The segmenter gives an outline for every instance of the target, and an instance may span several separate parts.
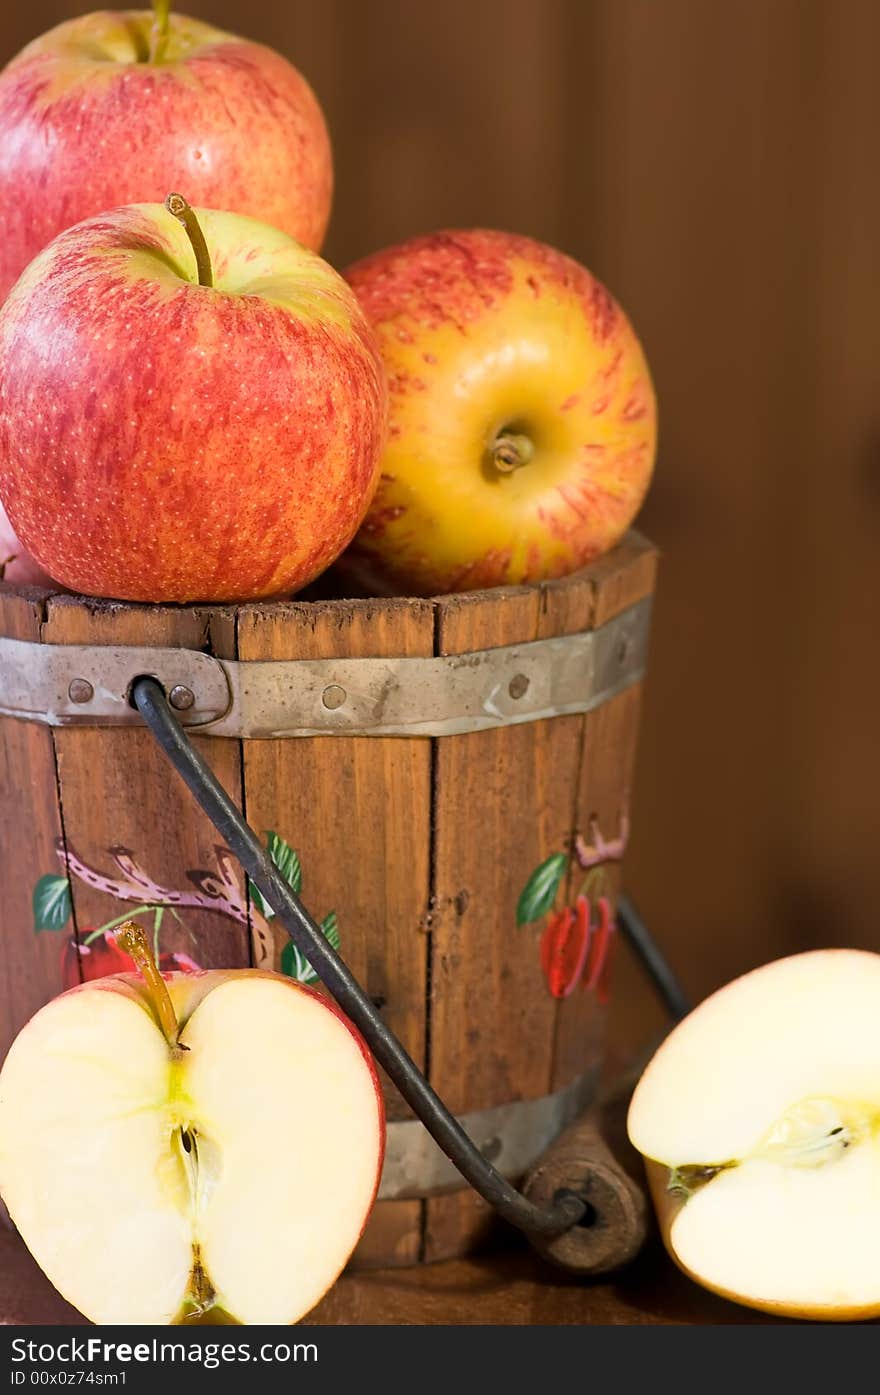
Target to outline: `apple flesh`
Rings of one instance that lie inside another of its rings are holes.
[[[71,990],[44,1007],[19,1034],[0,1073],[0,1194],[32,1254],[65,1298],[95,1323],[163,1324],[192,1321],[290,1324],[309,1311],[336,1279],[364,1228],[377,1188],[384,1146],[384,1116],[377,1076],[364,1044],[349,1023],[321,996],[277,974],[246,970],[169,975],[167,984],[179,1030],[169,1042],[149,993],[135,974],[102,979]]]
[[[713,994],[670,1034],[648,1066],[633,1096],[628,1119],[629,1138],[646,1159],[649,1181],[668,1250],[680,1267],[700,1284],[742,1304],[783,1315],[829,1321],[880,1316],[880,1000],[880,955],[850,950],[823,950],[798,955],[760,968]]]
[[[194,248],[183,226],[162,204],[119,208],[66,230],[35,259],[0,309],[0,496],[22,544],[59,583],[89,595],[146,602],[240,601],[289,593],[305,585],[329,565],[354,535],[373,493],[385,429],[385,382],[377,346],[348,286],[326,262],[278,230],[235,214],[195,209],[211,262],[213,285],[199,284]]]
[[[276,226],[310,248],[320,249],[329,213],[332,191],[332,166],[329,139],[319,104],[303,76],[278,53],[182,15],[171,14],[162,61],[149,61],[153,16],[148,10],[91,13],[62,23],[28,45],[0,74],[0,205],[4,209],[0,257],[0,301],[31,259],[64,228],[119,204],[163,199],[169,188],[184,187],[192,203],[239,212]]]
[[[416,238],[368,258],[345,272],[380,342],[390,385],[390,432],[378,489],[352,552],[398,590],[426,594],[536,581],[572,572],[614,546],[631,523],[647,489],[654,462],[656,430],[655,398],[645,358],[629,321],[607,290],[582,266],[542,243],[500,232],[469,230]]]

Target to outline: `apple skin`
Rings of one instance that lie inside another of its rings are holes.
[[[118,204],[162,200],[170,189],[182,188],[191,203],[242,213],[274,225],[314,250],[321,248],[332,199],[332,156],[322,110],[306,81],[287,60],[267,47],[231,35],[183,15],[171,14],[165,62],[146,63],[152,17],[148,10],[92,13],[64,22],[29,44],[0,74],[0,205],[5,211],[0,243],[0,301],[31,259],[61,230]]]
[[[615,545],[629,526],[645,495],[653,468],[656,440],[656,403],[647,364],[628,319],[604,287],[578,263],[538,241],[497,231],[467,230],[415,238],[360,261],[345,273],[378,337],[390,382],[390,429],[378,490],[351,553],[398,589],[424,595],[541,580],[575,571]],[[534,446],[533,459],[511,473],[499,473],[487,448],[504,429],[525,434]]]
[[[48,574],[24,548],[11,526],[4,508],[0,502],[0,580],[16,585],[46,586],[54,584]]]
[[[374,489],[385,431],[386,390],[378,348],[348,286],[324,261],[277,230],[234,214],[195,210],[212,258],[215,287],[198,285],[193,251],[183,227],[162,205],[136,205],[108,212],[65,231],[34,260],[0,309],[0,497],[24,546],[60,584],[89,595],[147,602],[240,601],[287,594],[305,585],[328,566],[354,536]]]

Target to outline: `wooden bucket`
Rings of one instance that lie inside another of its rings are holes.
[[[90,934],[138,906],[165,908],[144,917],[157,931],[166,965],[236,966],[254,963],[309,974],[245,887],[245,878],[124,698],[133,676],[130,647],[172,651],[143,661],[165,684],[206,757],[255,830],[275,834],[299,853],[304,901],[319,918],[334,910],[343,956],[437,1091],[501,1170],[520,1176],[591,1097],[600,1067],[605,969],[600,898],[615,896],[627,834],[627,811],[656,554],[635,532],[610,555],[574,576],[547,584],[419,599],[303,600],[230,606],[149,607],[0,585],[0,926],[0,1055],[33,1011],[85,971],[117,971],[112,942]],[[408,1264],[462,1254],[484,1239],[491,1219],[486,1203],[458,1180],[388,1085],[389,1157],[380,1201],[355,1258],[362,1264]],[[594,926],[585,963],[576,929],[548,911],[572,903],[586,880]],[[234,674],[236,713],[221,718],[201,689]],[[357,667],[361,660],[423,659],[432,664]],[[321,734],[278,736],[280,703],[291,727]],[[296,669],[247,667],[263,660],[300,662]],[[110,647],[104,654],[50,646]]]

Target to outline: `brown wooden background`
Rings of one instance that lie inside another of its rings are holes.
[[[847,942],[880,947],[877,829],[880,747],[875,728],[880,670],[876,631],[880,542],[880,273],[880,187],[875,166],[880,113],[880,5],[874,0],[505,0],[248,0],[190,0],[185,9],[278,46],[306,72],[324,103],[336,146],[338,190],[327,254],[339,265],[398,238],[444,225],[490,224],[547,238],[587,263],[630,309],[654,367],[663,417],[658,480],[640,524],[665,551],[636,790],[628,886],[697,995],[754,962],[802,947]],[[33,0],[0,16],[0,58],[86,4]],[[616,997],[618,1037],[646,1031],[660,1018],[628,966]]]

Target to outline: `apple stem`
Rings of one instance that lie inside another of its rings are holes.
[[[534,445],[529,436],[504,432],[496,437],[490,447],[495,467],[500,473],[508,474],[529,463],[534,455]]]
[[[171,0],[152,0],[153,16],[153,22],[151,28],[148,62],[155,64],[160,63],[164,57],[169,35],[169,21],[171,5]]]
[[[134,921],[129,920],[122,925],[116,935],[116,943],[132,960],[147,984],[163,1031],[170,1045],[177,1046],[179,1026],[167,986],[160,972],[143,928]]]
[[[165,208],[183,225],[193,249],[196,261],[199,286],[213,287],[214,283],[210,256],[204,235],[194,211],[182,195],[173,192],[168,194],[165,200]]]

